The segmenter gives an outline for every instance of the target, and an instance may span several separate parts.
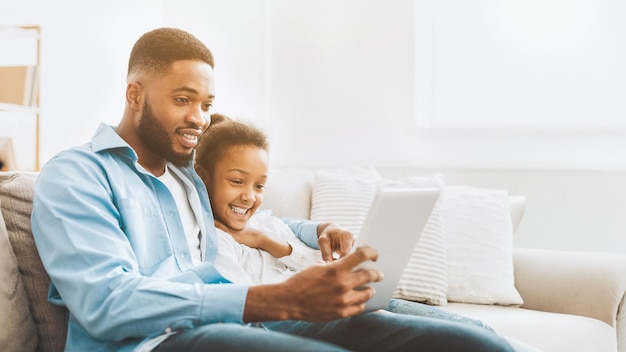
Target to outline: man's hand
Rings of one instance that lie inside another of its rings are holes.
[[[330,262],[335,260],[333,254],[337,254],[340,258],[345,256],[351,252],[356,237],[347,229],[333,223],[323,223],[318,225],[318,244],[321,251],[322,257],[325,262]]]
[[[303,320],[315,322],[326,321],[348,317],[363,312],[366,302],[375,294],[374,289],[367,285],[373,282],[381,281],[383,277],[379,271],[369,269],[353,270],[361,263],[368,260],[376,260],[378,256],[377,251],[370,247],[362,247],[340,259],[327,264],[314,265],[297,273],[286,281],[278,284],[253,286],[249,288],[243,318],[244,322],[252,322],[274,320]]]

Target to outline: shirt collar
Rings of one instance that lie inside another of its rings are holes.
[[[115,127],[108,125],[104,123],[100,123],[99,127],[95,133],[92,138],[92,147],[94,152],[98,152],[109,149],[118,148],[131,148],[129,144],[124,141],[115,131]]]
[[[112,149],[125,149],[129,153],[132,160],[136,162],[138,161],[138,156],[132,147],[117,134],[115,130],[115,126],[108,125],[101,122],[92,138],[92,148],[95,153]],[[188,177],[194,173],[193,164],[180,168],[175,167],[170,163],[167,164],[176,169],[182,169],[189,173]],[[194,154],[195,156],[195,149]]]

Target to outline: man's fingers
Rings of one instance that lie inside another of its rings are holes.
[[[349,285],[352,287],[364,287],[373,282],[377,282],[383,280],[383,273],[377,270],[367,268],[367,264],[361,267],[358,266],[370,260],[374,261],[378,258],[378,253],[374,248],[368,247],[359,247],[352,253],[333,263],[340,271],[348,271],[350,274]]]
[[[364,262],[369,260],[376,261],[378,257],[378,252],[374,248],[365,246],[366,247],[359,247],[353,252],[343,257],[341,261],[339,262],[341,266],[349,267],[351,269],[356,267],[360,264]]]
[[[357,287],[369,284],[369,283],[382,281],[384,277],[383,273],[377,270],[371,269],[358,269],[353,273],[355,276],[354,280]]]
[[[339,248],[335,251],[338,253],[339,257],[343,257],[349,254],[351,251],[353,247],[353,243],[351,242],[348,244],[341,242]]]
[[[375,295],[375,291],[372,287],[368,286],[364,286],[354,289],[348,297],[348,305],[364,305],[368,301]]]

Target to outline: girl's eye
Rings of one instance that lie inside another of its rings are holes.
[[[231,180],[230,181],[230,182],[236,185],[240,185],[244,183],[240,180],[233,179]]]
[[[257,185],[257,188],[261,190],[262,190],[266,187],[265,186],[264,184],[261,184]]]

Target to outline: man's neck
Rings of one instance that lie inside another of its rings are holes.
[[[152,174],[156,177],[163,175],[167,164],[167,161],[161,157],[151,152],[141,141],[140,137],[137,135],[136,130],[133,126],[128,125],[128,118],[123,118],[119,125],[117,126],[116,131],[121,138],[125,140],[138,155],[138,162],[144,169]]]

